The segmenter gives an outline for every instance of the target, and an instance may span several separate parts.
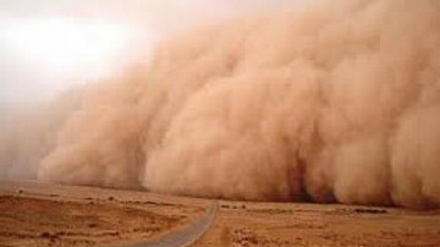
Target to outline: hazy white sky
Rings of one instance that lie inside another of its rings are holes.
[[[61,91],[80,83],[85,83],[109,75],[125,64],[132,62],[140,54],[147,57],[157,40],[178,29],[210,21],[234,16],[254,11],[264,11],[268,9],[285,9],[285,6],[299,2],[299,0],[108,0],[0,0],[0,105],[20,103],[49,98]]]

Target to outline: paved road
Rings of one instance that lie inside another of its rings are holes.
[[[164,236],[156,240],[124,246],[125,247],[184,247],[192,245],[199,238],[208,230],[215,220],[217,212],[218,207],[217,202],[213,202],[203,217],[196,222],[190,226],[180,231],[174,232]]]

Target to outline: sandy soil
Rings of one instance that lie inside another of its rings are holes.
[[[198,199],[163,195],[141,192],[69,186],[56,186],[31,182],[27,183],[0,182],[0,246],[104,246],[108,244],[115,246],[122,246],[126,243],[148,241],[185,228],[194,223],[204,215],[208,205],[212,205],[211,201]],[[328,246],[372,246],[376,247],[401,246],[440,246],[440,211],[415,211],[396,208],[384,208],[357,206],[280,203],[260,203],[219,201],[216,219],[213,226],[193,246],[305,246],[309,247]]]
[[[184,227],[200,217],[204,213],[205,205],[202,201],[192,200],[176,197],[159,196],[143,192],[119,191],[91,188],[79,187],[50,186],[36,183],[17,183],[0,182],[0,246],[100,246],[109,244],[114,245],[150,240]]]
[[[419,212],[393,208],[381,208],[357,206],[301,204],[249,203],[231,202],[221,202],[215,226],[197,242],[195,246],[308,246],[312,247],[323,246],[372,246],[376,247],[397,246],[440,246],[440,211]]]

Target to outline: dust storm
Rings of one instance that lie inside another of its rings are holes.
[[[412,208],[438,208],[440,204],[440,66],[440,2],[427,0],[339,0],[304,3],[285,13],[260,14],[214,24],[180,33],[161,44],[149,65],[131,67],[121,75],[98,85],[86,86],[60,96],[42,109],[35,109],[25,116],[15,116],[2,123],[0,150],[0,176],[6,178],[28,178],[60,183],[125,188],[144,188],[155,192],[224,199],[262,201],[310,201],[322,203],[334,202],[370,205],[394,205]]]

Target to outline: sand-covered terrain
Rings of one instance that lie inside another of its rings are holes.
[[[156,196],[148,193],[138,192],[109,190],[93,188],[56,186],[37,183],[18,183],[0,182],[0,246],[91,246],[122,245],[155,239],[165,234],[184,228],[202,215],[205,209],[203,202],[195,200],[185,200],[178,197]]]
[[[256,246],[298,246],[313,247],[346,246],[355,247],[368,246],[375,247],[398,246],[440,246],[440,211],[414,211],[395,208],[384,208],[357,206],[285,203],[281,204],[269,203],[229,202],[221,202],[219,208],[215,225],[195,246],[199,247],[206,246],[241,246],[245,247]]]
[[[197,247],[208,246],[307,246],[382,246],[440,246],[440,210],[417,211],[408,209],[343,205],[337,204],[277,203],[216,201],[156,194],[143,191],[134,191],[114,190],[73,186],[62,186],[31,182],[0,182],[0,246],[129,246],[134,243],[149,242],[167,237],[190,228],[206,215],[207,210],[216,204],[214,220],[210,228],[192,245]]]

